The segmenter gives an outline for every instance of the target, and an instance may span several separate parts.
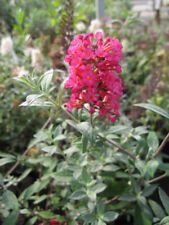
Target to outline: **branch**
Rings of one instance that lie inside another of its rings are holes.
[[[118,199],[120,197],[116,196],[111,199],[104,202],[104,205],[110,204],[112,202]]]
[[[81,122],[74,117],[74,116],[62,107],[60,107],[61,110],[66,114],[68,114],[66,115],[74,121],[78,123]]]
[[[20,160],[21,162],[24,157],[29,151],[29,149],[26,149],[26,150],[22,155],[17,161],[11,168],[11,169],[8,170],[4,177],[4,179],[8,177],[17,167],[20,163]]]
[[[163,148],[167,142],[169,138],[169,132],[162,142],[157,151],[153,156],[153,158],[156,158]]]
[[[51,115],[44,124],[41,129],[42,132],[44,129],[46,129],[46,128],[50,122],[54,119],[56,111],[56,108]]]
[[[117,144],[117,143],[111,140],[106,138],[99,134],[96,135],[103,139],[107,141],[109,143],[113,145],[119,149],[121,151],[129,156],[134,160],[136,160],[136,157],[125,149]]]
[[[169,176],[169,174],[167,172],[162,175],[153,179],[148,181],[149,184],[153,183],[162,179],[168,176]]]

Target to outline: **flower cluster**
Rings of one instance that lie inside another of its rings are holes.
[[[69,77],[64,86],[68,89],[71,88],[72,93],[69,101],[66,106],[69,111],[70,111],[74,108],[80,109],[85,103],[90,103],[90,113],[93,113],[97,110],[102,117],[108,116],[112,122],[115,122],[117,117],[119,116],[119,104],[118,100],[123,94],[122,90],[121,79],[115,73],[121,73],[121,67],[118,62],[122,59],[122,46],[118,39],[113,39],[109,37],[103,43],[103,36],[101,32],[97,32],[95,35],[96,39],[95,41],[93,33],[88,33],[84,35],[79,35],[75,37],[70,46],[68,50],[68,54],[65,58],[65,61],[69,63]]]

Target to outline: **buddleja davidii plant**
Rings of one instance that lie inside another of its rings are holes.
[[[161,150],[160,146],[156,154],[153,150],[158,148],[157,138],[153,132],[149,134],[147,140],[141,136],[148,131],[143,127],[139,127],[134,129],[131,127],[119,126],[112,128],[102,122],[97,120],[98,114],[102,117],[108,117],[114,123],[119,114],[118,112],[119,106],[118,99],[122,94],[121,81],[114,72],[121,72],[119,61],[121,58],[121,46],[117,39],[115,40],[108,38],[104,44],[102,36],[99,32],[96,36],[95,46],[93,43],[93,34],[88,34],[84,36],[81,35],[75,38],[70,47],[66,60],[70,66],[69,73],[69,78],[65,85],[66,88],[71,88],[71,97],[69,102],[65,105],[70,112],[73,108],[80,109],[78,114],[76,110],[71,113],[66,110],[62,104],[62,99],[65,98],[63,88],[60,89],[56,101],[51,95],[50,83],[53,75],[52,71],[48,72],[39,79],[24,77],[20,78],[20,81],[25,83],[38,92],[38,94],[28,96],[22,106],[53,106],[59,114],[58,119],[61,125],[67,130],[67,134],[71,133],[72,141],[68,138],[65,142],[64,148],[58,153],[63,157],[59,161],[56,171],[52,176],[56,185],[64,186],[65,194],[59,197],[65,202],[63,209],[66,221],[73,224],[84,221],[84,224],[105,224],[113,221],[122,215],[134,217],[134,224],[151,224],[153,220],[153,215],[146,198],[153,193],[157,186],[150,184],[162,178],[154,178],[155,173],[159,165],[159,161],[153,160]],[[149,153],[143,149],[140,155],[140,150],[143,143],[147,149],[149,146]],[[119,130],[122,130],[122,135],[118,135]],[[75,132],[69,132],[73,127]],[[50,152],[50,145],[46,151]],[[84,122],[79,122],[81,118]],[[64,120],[67,115],[68,119]]]
[[[83,69],[82,74],[88,73],[87,80],[89,83],[85,91],[85,85],[81,83],[78,83],[80,89],[76,90],[78,95],[74,94],[74,89],[72,86],[72,92],[71,99],[67,105],[67,106],[70,111],[74,107],[78,108],[84,103],[84,94],[86,94],[86,102],[90,101],[91,106],[89,110],[87,109],[92,115],[95,111],[94,106],[98,108],[101,115],[104,116],[108,115],[112,122],[115,122],[118,112],[119,104],[117,100],[122,94],[121,82],[119,78],[112,72],[108,71],[106,75],[108,77],[104,80],[107,80],[105,85],[102,81],[104,74],[101,70],[101,67],[109,67],[120,72],[120,65],[118,65],[118,62],[121,58],[121,51],[120,51],[116,61],[113,65],[111,63],[107,64],[102,60],[103,65],[98,66],[99,70],[94,72],[93,73],[93,69],[97,70],[96,66],[102,58],[104,51],[108,51],[105,57],[114,57],[108,54],[111,49],[111,45],[113,41],[116,46],[117,50],[122,48],[118,40],[107,39],[107,46],[105,43],[104,49],[102,49],[103,45],[102,35],[98,33],[96,36],[97,40],[97,45],[101,52],[94,51],[93,52],[91,48],[93,44],[93,34],[86,35],[84,39],[84,44],[89,46],[87,54],[87,60],[91,63],[87,65],[89,66],[82,65],[81,69]],[[74,177],[82,176],[82,180],[85,180],[80,184],[83,186],[82,190],[73,192],[70,198],[74,201],[82,199],[87,198],[89,203],[92,210],[86,209],[86,215],[83,215],[84,220],[89,223],[97,223],[98,219],[95,214],[95,210],[97,201],[96,197],[98,193],[103,192],[106,186],[100,178],[98,180],[96,175],[91,175],[92,171],[77,167],[80,172],[73,173]],[[38,82],[34,82],[34,80],[24,78],[26,77],[21,78],[21,81],[31,86],[31,84],[36,91],[39,87],[40,94],[32,95],[28,96],[25,103],[22,104],[22,106],[30,105],[31,106],[39,105],[47,106],[52,105],[59,109],[63,111],[72,119],[77,123],[79,121],[69,113],[63,109],[60,103],[61,101],[60,94],[61,96],[62,91],[60,92],[57,104],[48,94],[47,87],[51,80],[51,74],[49,73],[43,77],[38,80]],[[93,144],[91,143],[94,141],[93,122],[91,117],[90,124],[86,122],[75,124],[71,121],[66,122],[73,127],[82,134],[82,151],[83,155],[77,157],[83,160],[83,166],[89,167],[94,165],[84,164],[85,158],[89,161],[89,156],[94,158],[92,160],[96,157],[88,155],[86,151],[90,146],[87,145],[89,140],[92,148]],[[118,216],[118,214],[114,212],[107,212],[100,218],[99,223],[106,221],[111,221],[115,220]],[[108,79],[112,77],[111,84],[114,80],[118,85],[118,89],[116,89],[115,94],[111,94],[110,86],[108,83]],[[68,89],[72,84],[72,80],[71,73],[69,79],[65,85]],[[96,73],[100,74],[101,78],[97,80],[96,77]],[[102,103],[102,99],[106,102],[103,104],[107,107],[101,107]],[[97,90],[99,86],[107,86],[107,90],[103,87]],[[79,40],[76,41],[81,41],[82,37],[79,36]],[[74,161],[71,165],[77,165]],[[105,164],[103,162],[99,164],[102,166]],[[67,167],[66,167],[64,163],[64,172]],[[95,56],[97,56],[97,60],[94,60]],[[93,173],[98,171],[93,169]],[[88,48],[84,47],[83,51]],[[114,105],[114,112],[113,109],[112,105]],[[87,177],[92,177],[88,180]],[[83,91],[79,92],[81,88]],[[75,62],[78,64],[80,62]],[[101,138],[105,138],[101,136]],[[44,100],[47,99],[48,101]]]

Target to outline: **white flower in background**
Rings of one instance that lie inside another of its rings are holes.
[[[3,56],[7,55],[11,56],[14,62],[17,63],[18,61],[18,60],[13,48],[13,42],[11,37],[9,36],[7,37],[3,37],[1,41],[0,52]]]
[[[29,71],[25,70],[25,69],[22,65],[22,67],[17,66],[17,67],[13,69],[12,74],[13,78],[14,77],[18,76],[16,77],[22,77],[24,75],[29,75]]]
[[[13,46],[13,42],[10,36],[8,37],[6,37],[2,38],[1,42],[1,46],[0,50],[2,55],[12,55],[13,51],[14,53]]]
[[[96,31],[97,30],[101,28],[101,24],[100,20],[96,19],[95,19],[93,20],[92,20],[89,27],[89,31],[95,33]]]
[[[33,48],[31,52],[32,66],[38,68],[36,69],[40,69],[43,64],[43,56],[40,50],[41,49],[35,48],[34,49]]]
[[[32,38],[30,34],[27,34],[25,38],[26,46],[31,46],[32,42]]]
[[[25,56],[29,57],[30,55],[31,57],[32,51],[34,48],[30,47],[27,47],[24,51]]]
[[[86,26],[84,22],[81,21],[77,23],[76,28],[79,32],[83,32],[86,28]]]

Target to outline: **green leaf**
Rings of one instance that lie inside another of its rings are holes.
[[[111,222],[117,219],[119,215],[118,213],[111,211],[107,212],[106,212],[103,217],[103,220],[107,222]]]
[[[162,224],[168,225],[169,223],[169,216],[166,216],[165,219],[164,217],[160,223],[160,224],[164,225]]]
[[[151,160],[149,161],[148,161],[146,166],[147,168],[147,173],[152,177],[154,177],[154,175],[159,165],[159,162],[156,160]]]
[[[111,164],[109,165],[107,165],[102,168],[103,171],[110,171],[114,172],[120,169],[118,166]]]
[[[7,190],[3,193],[2,198],[2,202],[5,204],[6,208],[16,210],[20,207],[19,206],[18,201],[14,193],[8,190]]]
[[[111,127],[108,131],[105,132],[109,134],[111,133],[115,133],[120,134],[128,133],[131,129],[131,127],[119,125]]]
[[[73,121],[69,120],[66,120],[66,121],[69,125],[73,127],[81,133],[82,135],[83,151],[86,151],[88,142],[89,140],[91,141],[93,136],[91,124],[90,126],[89,122],[82,122],[78,124],[77,124]]]
[[[135,164],[137,169],[139,170],[142,176],[146,175],[145,174],[147,169],[146,170],[145,162],[142,160],[137,160]]]
[[[77,124],[77,128],[80,133],[82,133],[82,139],[83,147],[83,151],[86,151],[87,147],[88,141],[92,139],[92,134],[93,136],[92,132],[92,128],[91,125],[87,122],[84,122]]]
[[[155,132],[150,132],[148,135],[147,139],[147,143],[149,148],[149,151],[152,153],[150,154],[154,154],[157,150],[159,145],[159,141],[157,136]]]
[[[64,83],[65,85],[65,79],[61,84],[59,88],[58,95],[57,96],[57,100],[60,107],[62,104],[62,97],[65,90]],[[61,72],[64,73],[64,71]]]
[[[167,194],[160,188],[159,189],[159,195],[162,203],[165,209],[169,216],[169,198]]]
[[[27,168],[29,169],[26,169],[18,179],[17,181],[20,182],[21,181],[26,177],[27,177],[32,170],[32,168]]]
[[[149,200],[149,203],[153,211],[153,212],[157,218],[162,219],[166,216],[165,215],[164,211],[160,205],[156,202],[152,200]]]
[[[98,225],[106,225],[106,223],[104,223],[101,219],[98,221]]]
[[[11,158],[1,158],[0,161],[0,166],[2,166],[9,163],[15,162],[15,159]]]
[[[30,81],[26,75],[21,76],[23,77],[17,77],[13,78],[13,79],[18,81],[26,85],[27,86],[31,87],[32,89],[34,85],[31,80]]]
[[[53,145],[51,146],[46,146],[42,147],[42,149],[41,150],[47,153],[52,156],[54,154],[60,154],[62,153],[58,150],[57,146]]]
[[[17,221],[19,215],[19,211],[20,210],[16,209],[12,211],[5,219],[2,225],[15,225]]]
[[[49,177],[48,179],[40,180],[42,181],[37,181],[26,189],[25,190],[21,195],[20,198],[23,198],[24,201],[29,199],[33,194],[38,192],[45,188],[48,184],[50,180]]]
[[[43,98],[42,99],[43,95],[41,94],[32,94],[30,95],[29,95],[26,97],[26,101],[19,105],[22,106],[53,106],[53,104],[51,102],[47,101]]]
[[[30,219],[28,221],[25,225],[34,225],[38,218],[39,217],[35,216]]]
[[[31,211],[25,208],[26,209],[21,209],[20,212],[20,214],[31,215]]]
[[[136,201],[136,199],[135,195],[131,194],[127,194],[122,196],[118,199],[121,201],[132,202]]]
[[[150,221],[150,220],[142,211],[140,207],[136,206],[135,210],[134,221],[134,225],[152,225],[152,221]]]
[[[143,196],[147,197],[151,195],[152,193],[153,195],[153,193],[156,189],[158,185],[151,185],[153,184],[146,186],[143,191]]]
[[[4,185],[3,178],[2,174],[0,174],[0,186],[3,186]]]
[[[150,110],[159,114],[167,118],[168,120],[169,118],[169,114],[164,110],[162,108],[152,104],[144,103],[138,103],[140,104],[135,104],[133,105],[137,106]]]
[[[107,186],[103,183],[99,183],[91,187],[91,191],[95,192],[97,194],[103,192],[106,188]]]
[[[82,134],[82,141],[83,147],[83,151],[84,153],[87,149],[89,139],[87,134],[85,133],[86,134]]]
[[[45,194],[43,195],[42,195],[37,198],[36,199],[34,202],[34,204],[37,204],[45,200],[45,199],[49,196]]]
[[[85,222],[90,223],[95,222],[95,218],[96,219],[94,214],[86,214],[82,216],[82,218]]]
[[[38,212],[38,215],[42,217],[43,218],[47,219],[51,219],[56,217],[57,216],[50,211],[40,211],[42,212]]]
[[[169,163],[160,163],[159,165],[159,169],[163,171],[169,172]]]
[[[76,192],[72,193],[73,194],[69,197],[74,200],[78,200],[82,199],[86,197],[86,193],[83,191],[74,191]]]
[[[99,201],[97,204],[97,213],[99,217],[102,217],[104,214],[105,209],[105,205],[103,201]]]
[[[90,200],[94,202],[95,200],[96,202],[96,192],[92,191],[94,190],[88,189],[87,191],[87,195]]]
[[[75,147],[77,146],[73,146],[69,148],[64,151],[64,153],[70,157],[74,154],[74,153],[79,152],[79,148]]]
[[[42,91],[47,91],[51,83],[53,76],[53,69],[48,71],[43,75],[42,74],[43,80],[42,78],[41,85]]]

